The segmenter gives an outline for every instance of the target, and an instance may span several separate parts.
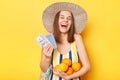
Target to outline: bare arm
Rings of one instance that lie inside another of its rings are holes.
[[[46,72],[51,63],[52,54],[53,48],[54,47],[50,44],[47,44],[44,48],[43,46],[41,59],[40,66],[41,70],[44,72]]]
[[[87,73],[90,69],[90,63],[86,50],[83,42],[82,39],[81,35],[75,34],[75,41],[78,52],[80,58],[81,64],[82,62],[82,67],[79,71],[74,74],[70,76],[70,78],[79,77]]]

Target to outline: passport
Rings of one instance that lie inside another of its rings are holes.
[[[57,47],[57,45],[53,34],[52,33],[46,36],[47,38],[54,47],[55,50]]]

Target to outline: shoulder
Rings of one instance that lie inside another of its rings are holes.
[[[75,43],[77,41],[82,40],[82,36],[79,34],[74,34]]]
[[[79,34],[75,34],[74,36],[75,40],[75,43],[77,47],[79,47],[83,45],[84,44],[82,38],[83,37]]]

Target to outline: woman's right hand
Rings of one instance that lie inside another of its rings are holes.
[[[54,49],[52,44],[51,43],[47,44],[44,48],[43,46],[43,51],[42,52],[44,56],[45,54],[45,57],[50,58],[52,57],[53,48]]]
[[[53,45],[49,43],[50,44],[48,44],[42,48],[42,53],[40,65],[42,71],[45,72],[46,72],[49,67],[51,64],[52,55],[53,49]],[[45,64],[46,63],[48,64]]]

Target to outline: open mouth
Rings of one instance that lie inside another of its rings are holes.
[[[61,27],[67,27],[67,25],[61,25]]]

